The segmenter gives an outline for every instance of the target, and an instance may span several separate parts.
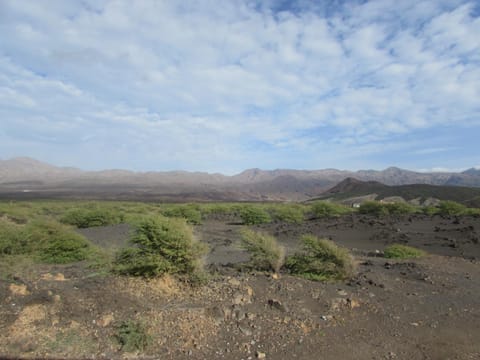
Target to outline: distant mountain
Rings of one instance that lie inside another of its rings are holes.
[[[348,177],[327,191],[322,194],[322,196],[345,196],[346,194],[363,195],[374,193],[377,193],[380,188],[382,190],[388,187],[380,182],[374,181],[361,181],[351,177]]]
[[[475,188],[456,186],[421,184],[397,185],[390,186],[374,181],[362,181],[352,178],[347,178],[319,196],[317,199],[331,199],[339,201],[346,200],[351,203],[353,199],[357,199],[369,196],[369,198],[379,200],[391,198],[401,198],[406,201],[416,200],[418,203],[422,203],[429,199],[448,200],[456,201],[471,206],[475,206],[480,198],[480,188]]]
[[[79,176],[83,173],[81,170],[68,167],[58,167],[26,157],[19,157],[8,160],[0,160],[0,184],[30,181],[41,182],[47,182]]]
[[[462,172],[462,174],[473,176],[480,176],[480,168],[471,168]]]
[[[248,169],[236,175],[230,176],[200,172],[175,171],[159,172],[136,172],[125,170],[84,171],[79,169],[67,167],[58,167],[29,158],[23,157],[0,161],[0,197],[77,197],[162,200],[171,201],[226,200],[262,201],[267,200],[278,201],[305,200],[319,195],[346,179],[350,178],[344,186],[353,186],[355,182],[354,178],[367,183],[374,187],[379,186],[375,182],[391,186],[417,184],[463,186],[480,187],[480,170],[473,168],[460,173],[422,173],[391,167],[381,171],[371,170],[361,170],[356,172],[334,169],[312,170],[300,170],[282,169],[272,170]]]
[[[478,185],[478,181],[480,178],[480,169],[471,168],[459,174],[455,174],[450,177],[446,182],[445,184],[447,185],[458,186],[468,186],[477,187]]]

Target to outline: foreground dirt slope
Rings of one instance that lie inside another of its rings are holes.
[[[359,222],[357,217],[307,223],[305,231],[321,234],[336,227],[326,228],[337,221],[339,231],[330,234],[335,241],[349,243],[341,236],[352,221],[357,234],[358,242],[351,239],[358,262],[358,274],[353,280],[337,283],[318,283],[292,277],[286,274],[277,279],[270,275],[236,271],[234,263],[246,257],[238,247],[238,226],[230,221],[210,220],[196,230],[197,236],[210,243],[212,251],[207,259],[214,274],[207,286],[192,288],[169,277],[149,281],[116,277],[94,273],[83,264],[60,266],[36,266],[23,270],[14,280],[0,280],[0,357],[48,358],[243,359],[478,359],[480,355],[480,266],[475,250],[470,255],[458,250],[447,256],[435,253],[419,260],[391,261],[374,252],[393,239],[376,240],[375,233],[387,227],[411,223],[408,219],[383,221],[386,225]],[[150,346],[140,353],[124,353],[115,339],[118,324],[127,320],[139,320],[143,322],[152,338]],[[476,233],[479,219],[453,219],[438,219],[431,223],[426,219],[411,219],[414,224],[407,233],[409,245],[422,244],[435,240],[430,235],[430,225],[437,226],[443,220],[445,228],[467,227]],[[281,240],[293,250],[298,242],[294,234],[301,232],[297,226],[273,224],[263,226],[263,230],[278,234]],[[438,238],[438,244],[429,248],[443,250],[443,240]],[[459,247],[450,249],[458,249],[467,237],[455,236]],[[473,240],[467,245],[477,251],[478,243]],[[125,233],[126,228],[119,228],[119,233]],[[226,255],[230,261],[220,262]],[[402,233],[395,230],[392,237]]]

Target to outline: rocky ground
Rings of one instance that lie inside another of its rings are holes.
[[[300,235],[306,233],[329,237],[336,242],[351,249],[358,263],[358,274],[351,280],[334,283],[311,282],[284,274],[278,276],[239,270],[238,264],[249,257],[238,246],[240,225],[232,218],[211,218],[195,229],[196,236],[210,245],[211,251],[206,260],[212,278],[207,285],[195,288],[169,277],[148,281],[114,276],[96,272],[83,263],[61,266],[27,266],[13,279],[0,281],[0,358],[66,358],[257,359],[480,359],[480,269],[479,218],[414,217],[379,219],[351,215],[336,219],[310,221],[300,225],[268,224],[256,228],[276,235],[291,253],[298,247]],[[115,336],[121,323],[128,320],[143,322],[152,341],[142,353],[130,353],[123,351]],[[100,245],[114,248],[122,245],[128,237],[129,227],[120,226],[83,230],[84,234]],[[381,256],[383,248],[394,241],[428,250],[429,256],[414,260],[389,260]]]

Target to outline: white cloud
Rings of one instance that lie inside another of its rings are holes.
[[[3,35],[0,47],[0,120],[5,145],[0,146],[0,153],[29,151],[33,157],[36,151],[28,149],[53,148],[47,142],[71,145],[44,152],[47,160],[81,158],[86,146],[104,150],[96,158],[83,161],[82,166],[105,167],[111,162],[117,166],[145,168],[170,167],[226,171],[239,170],[245,167],[296,167],[295,158],[306,164],[333,166],[335,161],[345,161],[339,167],[356,166],[360,154],[370,157],[388,149],[393,153],[417,131],[449,126],[478,127],[480,90],[480,19],[473,15],[474,3],[461,1],[370,1],[362,4],[354,2],[327,10],[298,4],[304,10],[276,13],[265,3],[260,9],[245,1],[180,3],[148,0],[132,2],[131,1],[73,2],[2,1],[0,5],[0,30]],[[311,153],[316,149],[343,155],[319,158]],[[23,146],[26,139],[36,145]]]
[[[449,173],[462,172],[466,170],[466,168],[456,168],[438,167],[434,167],[432,168],[420,169],[416,170],[419,172],[432,173],[430,172],[445,173]]]

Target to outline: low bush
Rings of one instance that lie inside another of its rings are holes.
[[[26,240],[23,233],[24,226],[16,224],[12,222],[2,218],[0,218],[0,255],[13,255],[22,254],[26,252],[25,246],[27,245]]]
[[[271,222],[271,218],[267,211],[259,207],[251,205],[244,205],[240,210],[240,217],[242,221],[245,225],[255,225],[267,223]]]
[[[43,262],[55,264],[56,263],[62,264],[84,260],[88,258],[91,253],[92,249],[91,245],[86,238],[81,235],[76,233],[68,227],[53,221],[43,221],[39,220],[31,223],[25,227],[24,236],[27,245],[24,248],[35,255]]]
[[[144,351],[150,344],[152,340],[151,336],[147,332],[145,326],[141,322],[131,321],[123,321],[116,329],[115,337],[121,346],[123,350],[127,352],[140,351]]]
[[[201,224],[202,215],[197,205],[193,204],[187,204],[185,205],[173,205],[162,212],[163,215],[167,217],[174,217],[183,218],[190,224],[196,225]]]
[[[197,278],[202,271],[201,260],[205,254],[207,249],[206,245],[199,242],[194,239],[191,228],[187,225],[185,219],[173,218],[167,218],[159,216],[146,218],[138,224],[131,239],[132,247],[122,249],[117,255],[115,263],[115,270],[120,273],[129,275],[151,277],[167,273],[174,274],[182,274]]]
[[[381,216],[388,215],[389,213],[388,209],[381,203],[377,201],[367,201],[363,203],[362,203],[359,208],[358,210],[360,214],[365,214],[370,215]]]
[[[348,213],[352,211],[351,209],[343,205],[325,201],[319,201],[311,204],[311,209],[312,215],[316,218],[335,217],[343,215]]]
[[[278,272],[284,263],[285,254],[285,250],[283,246],[279,245],[275,237],[260,232],[256,232],[246,229],[241,232],[242,238],[242,242],[241,244],[244,249],[248,251],[251,257],[250,261],[250,265],[257,270],[272,271]]]
[[[438,212],[438,208],[434,206],[428,205],[430,206],[424,206],[421,208],[421,212],[426,215],[431,216],[436,215]]]
[[[0,202],[0,217],[4,217],[10,219],[10,220],[19,224],[24,224],[36,213],[31,203],[25,202]]]
[[[438,206],[438,214],[443,215],[464,215],[467,211],[467,207],[459,203],[452,201],[441,201]]]
[[[153,277],[158,275],[175,272],[172,264],[168,261],[160,254],[150,253],[138,248],[131,247],[120,250],[116,257],[114,267],[114,271],[120,274],[135,276]]]
[[[38,254],[39,258],[42,262],[54,264],[63,264],[85,260],[89,258],[92,253],[92,248],[88,241],[82,236],[73,232],[64,232],[60,230],[60,231],[51,234],[50,237],[39,250]]]
[[[285,205],[281,206],[276,206],[271,209],[272,215],[273,220],[283,222],[295,224],[301,224],[304,220],[305,212],[303,207],[294,205]]]
[[[353,257],[347,249],[340,247],[333,242],[327,239],[320,239],[312,235],[306,235],[302,237],[303,247],[303,251],[287,258],[286,262],[286,266],[291,273],[307,279],[319,281],[336,280],[344,279],[353,276],[355,269],[355,265]]]
[[[413,214],[420,211],[418,208],[410,204],[404,202],[400,202],[382,203],[378,201],[366,201],[360,205],[359,209],[359,213],[377,216],[396,215],[406,215]]]
[[[480,216],[480,208],[467,208],[465,211],[465,215],[474,216]]]
[[[122,214],[106,208],[93,208],[89,209],[85,208],[75,208],[77,209],[72,209],[66,212],[60,219],[62,223],[71,225],[75,226],[79,228],[85,228],[118,224],[124,221],[124,215]]]
[[[387,247],[386,247],[384,251],[384,255],[386,258],[399,259],[417,258],[425,255],[425,252],[419,249],[405,245],[397,244],[393,244]]]
[[[447,201],[441,201],[436,207],[430,206],[423,208],[423,212],[429,215],[437,214],[435,215],[454,216],[471,215],[476,216],[480,215],[480,208],[471,208],[464,205],[460,203],[454,201],[450,201],[446,200]]]
[[[48,263],[61,264],[85,260],[93,253],[93,248],[89,242],[81,235],[76,233],[66,226],[51,220],[37,220],[23,226],[13,225],[0,226],[0,253],[8,255],[30,255],[42,262]]]
[[[207,217],[210,215],[223,215],[234,214],[236,205],[231,203],[209,203],[207,204],[201,204],[200,207],[200,211],[202,215],[202,219],[203,217]]]
[[[417,208],[407,203],[401,202],[394,202],[392,203],[387,203],[383,205],[386,209],[389,215],[406,215],[413,214],[417,212]]]

